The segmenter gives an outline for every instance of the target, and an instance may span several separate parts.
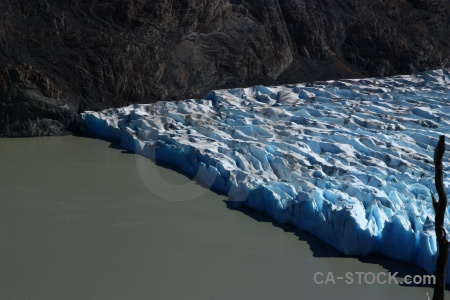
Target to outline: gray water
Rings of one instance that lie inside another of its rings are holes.
[[[427,290],[432,296],[431,288],[390,284],[347,284],[339,280],[320,285],[314,283],[314,274],[331,272],[337,277],[349,272],[398,272],[402,275],[424,274],[419,268],[383,258],[354,258],[342,257],[330,247],[307,233],[274,224],[263,215],[249,210],[234,210],[227,207],[224,197],[190,183],[186,177],[172,170],[154,166],[155,177],[162,178],[168,182],[172,193],[178,193],[180,200],[187,195],[198,194],[194,199],[187,201],[171,201],[147,185],[138,165],[142,163],[137,157],[100,140],[75,137],[50,138],[0,139],[0,299],[309,299],[426,299]]]

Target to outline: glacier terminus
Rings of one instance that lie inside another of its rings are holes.
[[[450,73],[445,68],[413,75],[404,75],[391,77],[326,81],[270,87],[262,86],[211,91],[202,99],[190,99],[182,101],[137,105],[97,112],[88,111],[81,114],[80,122],[87,133],[118,142],[126,149],[158,161],[174,165],[203,184],[226,195],[234,206],[245,205],[267,213],[277,222],[288,223],[312,233],[346,255],[365,255],[376,253],[395,259],[415,264],[433,274],[437,255],[437,247],[434,226],[434,214],[430,192],[435,193],[433,155],[439,136],[450,133]],[[447,153],[444,158],[444,186],[449,187],[450,161]],[[450,233],[450,216],[447,208],[445,219],[446,231]]]

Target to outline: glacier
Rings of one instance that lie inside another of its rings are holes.
[[[126,149],[154,160],[174,165],[203,184],[228,196],[229,202],[237,207],[245,205],[266,213],[278,222],[292,224],[315,235],[347,255],[366,255],[376,253],[395,259],[415,264],[433,274],[437,255],[437,247],[434,228],[434,215],[430,192],[435,193],[433,156],[439,135],[448,134],[450,126],[450,70],[440,69],[413,75],[404,75],[391,77],[324,81],[271,87],[261,86],[210,91],[203,99],[191,99],[173,102],[163,101],[152,104],[139,104],[98,112],[88,111],[81,114],[80,121],[85,131],[96,136],[120,143]],[[447,174],[450,170],[448,152],[444,157],[444,184],[447,189],[450,184]],[[445,229],[450,233],[449,214],[448,208],[445,217]]]

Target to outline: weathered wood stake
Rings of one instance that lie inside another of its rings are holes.
[[[434,154],[435,174],[435,182],[436,190],[440,199],[437,201],[432,192],[431,194],[435,216],[435,228],[439,254],[436,263],[436,274],[435,272],[436,280],[434,290],[433,300],[444,300],[445,296],[446,269],[449,252],[449,242],[446,236],[446,231],[444,227],[444,218],[447,205],[447,196],[444,188],[443,179],[443,169],[442,162],[445,149],[445,136],[441,135]]]

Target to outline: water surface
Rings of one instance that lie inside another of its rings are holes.
[[[105,141],[78,137],[0,139],[0,299],[307,299],[426,299],[427,287],[371,284],[346,284],[338,280],[336,284],[319,285],[314,283],[314,274],[332,272],[337,276],[343,276],[347,272],[399,272],[404,275],[424,274],[419,268],[382,258],[363,259],[342,257],[330,247],[304,232],[297,231],[290,227],[278,227],[262,215],[249,210],[238,211],[227,208],[225,197],[197,186],[187,185],[188,179],[175,171],[160,167],[154,168],[156,175],[171,183],[172,192],[179,193],[181,199],[187,194],[199,193],[198,197],[189,201],[170,201],[154,194],[141,179],[142,175],[138,172],[136,156],[114,147]]]

